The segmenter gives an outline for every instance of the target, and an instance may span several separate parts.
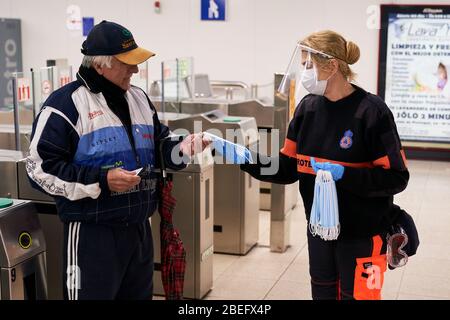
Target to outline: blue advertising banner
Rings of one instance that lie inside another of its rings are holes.
[[[226,0],[201,0],[201,20],[218,21],[224,21],[226,17]]]

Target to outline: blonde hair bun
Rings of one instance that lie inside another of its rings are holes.
[[[346,62],[351,65],[355,63],[359,60],[360,56],[360,50],[358,46],[354,43],[352,41],[348,41],[346,45]]]
[[[339,69],[342,74],[348,81],[352,81],[356,75],[351,69],[349,65],[356,63],[360,57],[360,48],[353,42],[347,41],[339,34],[330,30],[323,30],[311,34],[301,41],[301,44],[305,45],[328,54],[338,59]],[[329,68],[328,60],[313,54],[312,58],[317,65],[323,68]]]

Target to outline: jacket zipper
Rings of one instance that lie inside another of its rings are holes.
[[[135,158],[138,168],[141,167],[140,160],[135,147],[134,139],[132,135],[133,131],[131,114],[131,110],[130,112],[131,128],[131,135],[130,137],[130,133],[127,129],[120,117],[115,114],[114,114],[119,120],[122,125],[122,126],[126,132],[129,142],[132,148],[133,153],[135,157]],[[131,216],[131,211],[129,206],[128,215],[129,216]],[[129,224],[128,222],[127,222],[126,223],[127,228]],[[126,99],[127,100],[127,104],[128,104],[128,100]]]
[[[128,139],[132,148],[133,153],[135,157],[136,163],[137,161],[138,168],[141,167],[140,160],[139,156],[138,155],[135,147],[134,140],[133,136],[131,136],[126,127],[120,118],[118,117],[121,123],[127,134]],[[133,128],[131,123],[131,132],[133,132]],[[130,113],[130,117],[131,119],[131,115]]]

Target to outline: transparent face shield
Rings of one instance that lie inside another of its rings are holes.
[[[277,92],[278,96],[284,99],[287,99],[289,95],[296,94],[296,92],[303,80],[306,75],[309,77],[310,75],[314,74],[316,78],[315,81],[318,82],[316,67],[312,60],[313,55],[317,55],[322,58],[328,59],[332,59],[335,57],[307,46],[298,43],[291,58],[283,78],[278,88]]]

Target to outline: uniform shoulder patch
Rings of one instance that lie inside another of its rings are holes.
[[[353,140],[352,141],[353,133],[351,130],[347,130],[346,132],[345,130],[344,136],[341,138],[340,143],[340,147],[343,149],[348,149],[352,146]]]

